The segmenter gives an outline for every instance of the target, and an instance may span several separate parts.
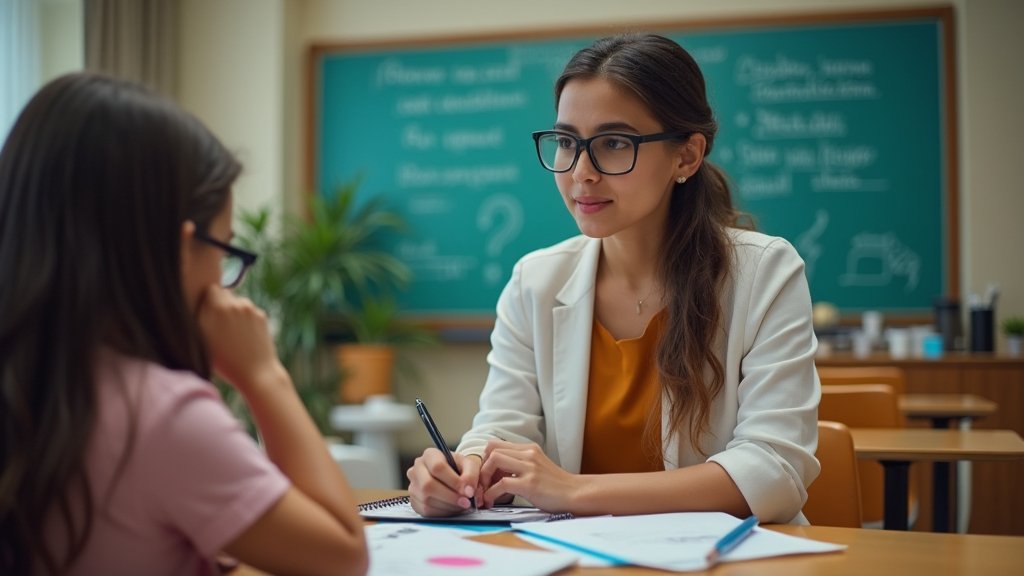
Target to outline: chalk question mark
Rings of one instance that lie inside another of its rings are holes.
[[[489,262],[483,267],[483,277],[488,284],[496,284],[503,279],[501,264],[496,260],[505,246],[517,237],[522,228],[523,220],[523,210],[518,200],[510,195],[502,194],[495,194],[485,199],[477,215],[477,225],[479,230],[485,233],[492,231],[486,242],[485,249]],[[496,225],[495,220],[501,221]]]

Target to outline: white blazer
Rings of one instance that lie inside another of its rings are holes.
[[[692,449],[688,440],[666,429],[668,401],[663,398],[663,458],[666,471],[711,460],[722,466],[740,489],[753,513],[763,522],[807,523],[801,513],[808,486],[821,469],[814,455],[817,444],[817,413],[821,389],[814,364],[817,342],[813,332],[810,297],[802,259],[786,240],[748,231],[730,230],[734,251],[732,274],[722,294],[722,325],[726,328],[714,347],[726,373],[723,387],[710,408],[709,430],[701,444],[707,459]],[[513,442],[537,442],[554,462],[570,473],[579,473],[587,398],[596,276],[601,240],[579,236],[527,255],[518,262],[497,303],[497,319],[491,336],[490,371],[480,397],[480,409],[457,450],[465,454],[482,453],[487,440],[497,436]]]

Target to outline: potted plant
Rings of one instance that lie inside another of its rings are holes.
[[[434,336],[421,327],[400,318],[398,306],[392,296],[364,296],[358,303],[347,305],[345,309],[333,317],[328,325],[337,334],[342,334],[343,341],[336,348],[336,362],[344,376],[343,385],[339,390],[339,398],[346,403],[360,403],[370,397],[390,394],[393,374],[396,363],[396,346],[430,344],[435,342]]]
[[[279,355],[291,374],[311,416],[323,432],[330,432],[329,414],[338,397],[339,376],[345,376],[330,359],[324,335],[331,324],[355,322],[363,305],[407,287],[412,273],[405,264],[378,246],[381,235],[404,232],[405,224],[400,215],[387,209],[379,197],[360,204],[355,200],[360,181],[356,179],[340,187],[330,196],[313,195],[308,202],[308,218],[293,217],[284,219],[276,233],[268,209],[242,213],[238,236],[241,244],[258,253],[260,257],[238,290],[268,312],[274,332]],[[399,310],[394,306],[388,311],[396,319]]]
[[[1022,356],[1022,342],[1024,342],[1024,317],[1016,316],[1005,318],[1002,325],[1003,330],[1007,338],[1007,345],[1009,355],[1016,357]]]

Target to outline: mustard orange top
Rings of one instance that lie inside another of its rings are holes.
[[[581,474],[644,472],[664,470],[661,451],[660,400],[660,385],[656,361],[656,349],[662,333],[663,309],[651,319],[642,336],[633,339],[617,340],[595,319],[592,332],[589,379],[581,465]],[[649,414],[653,414],[653,444],[643,442],[643,436]]]

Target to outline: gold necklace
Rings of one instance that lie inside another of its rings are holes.
[[[642,313],[642,307],[645,301],[653,294],[655,290],[655,286],[651,286],[653,287],[648,291],[646,295],[637,298],[636,307],[636,312],[639,317]]]

